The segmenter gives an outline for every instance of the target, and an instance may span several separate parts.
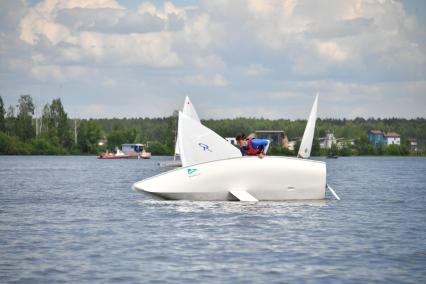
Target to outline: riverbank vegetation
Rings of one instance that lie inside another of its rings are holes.
[[[177,123],[177,111],[169,117],[155,118],[70,119],[64,108],[60,99],[55,99],[44,106],[40,115],[35,119],[35,108],[31,95],[21,95],[16,106],[5,106],[0,95],[0,154],[7,155],[66,155],[97,154],[106,150],[111,150],[125,143],[144,143],[153,155],[173,155]],[[414,152],[410,151],[410,139],[417,139],[422,150],[422,142],[426,140],[426,122],[424,118],[411,119],[389,118],[391,119],[358,118],[354,119],[318,119],[312,151],[312,156],[323,155],[339,155],[343,156],[358,155],[425,155],[425,150]],[[202,123],[216,132],[223,137],[234,137],[238,132],[252,133],[258,130],[283,130],[290,140],[300,140],[306,124],[306,120],[289,120],[285,119],[273,120],[260,118],[234,118],[236,119],[203,120]],[[385,131],[394,131],[399,133],[401,137],[401,145],[395,145],[385,146],[381,144],[374,145],[368,140],[367,132],[372,129],[379,129]],[[331,149],[325,150],[320,148],[319,137],[324,137],[327,131],[332,131],[336,137],[341,138],[339,146],[333,145]],[[293,156],[297,153],[299,142],[297,142],[294,151],[277,146],[271,146],[269,154],[274,155],[284,155]]]

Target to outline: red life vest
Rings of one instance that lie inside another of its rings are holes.
[[[243,147],[241,148],[244,153],[248,155],[255,155],[260,154],[261,150],[262,149],[254,148],[252,142],[253,137],[249,137],[247,140],[248,144],[246,147]]]

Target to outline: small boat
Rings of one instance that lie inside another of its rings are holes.
[[[330,154],[326,157],[332,159],[337,159],[338,157],[339,156],[335,155]]]
[[[102,154],[98,156],[98,159],[122,159],[131,158],[131,156],[122,152],[122,151],[117,148],[115,153],[113,153],[107,152]]]
[[[141,159],[150,159],[151,157],[151,153],[145,151],[145,145],[143,144],[135,143],[133,143],[129,144],[122,144],[121,146],[122,152],[128,155],[132,158]]]

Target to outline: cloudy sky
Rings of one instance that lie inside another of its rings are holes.
[[[0,0],[0,94],[7,105],[16,104],[20,94],[31,94],[39,107],[55,98],[61,98],[67,112],[73,117],[149,117],[168,116],[182,105],[185,96],[189,95],[202,118],[231,118],[240,116],[274,118],[306,118],[316,92],[320,93],[319,116],[340,118],[369,117],[426,117],[426,1],[356,0],[299,0],[264,1],[260,0],[155,1],[105,0]]]

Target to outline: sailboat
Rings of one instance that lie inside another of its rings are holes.
[[[134,190],[171,200],[240,201],[253,201],[312,200],[325,198],[326,180],[326,164],[321,161],[309,160],[317,115],[318,96],[317,94],[310,114],[297,157],[278,157],[270,156],[260,159],[256,156],[242,156],[240,150],[213,131],[183,112],[179,112],[178,133],[178,145],[182,163],[182,168],[173,170],[136,182],[133,186]]]
[[[182,114],[183,113],[194,120],[200,123],[200,120],[198,115],[191,101],[187,95],[185,98],[185,100],[184,105],[182,110]],[[174,157],[180,155],[179,144],[179,129],[177,133],[177,134]]]
[[[167,161],[159,162],[159,166],[164,167],[179,167],[182,165],[181,161],[176,158],[180,156],[179,143],[179,129],[177,132],[176,139],[174,155],[173,161]],[[187,96],[186,95],[182,111],[183,113],[195,121],[201,123],[198,115],[189,97]]]

